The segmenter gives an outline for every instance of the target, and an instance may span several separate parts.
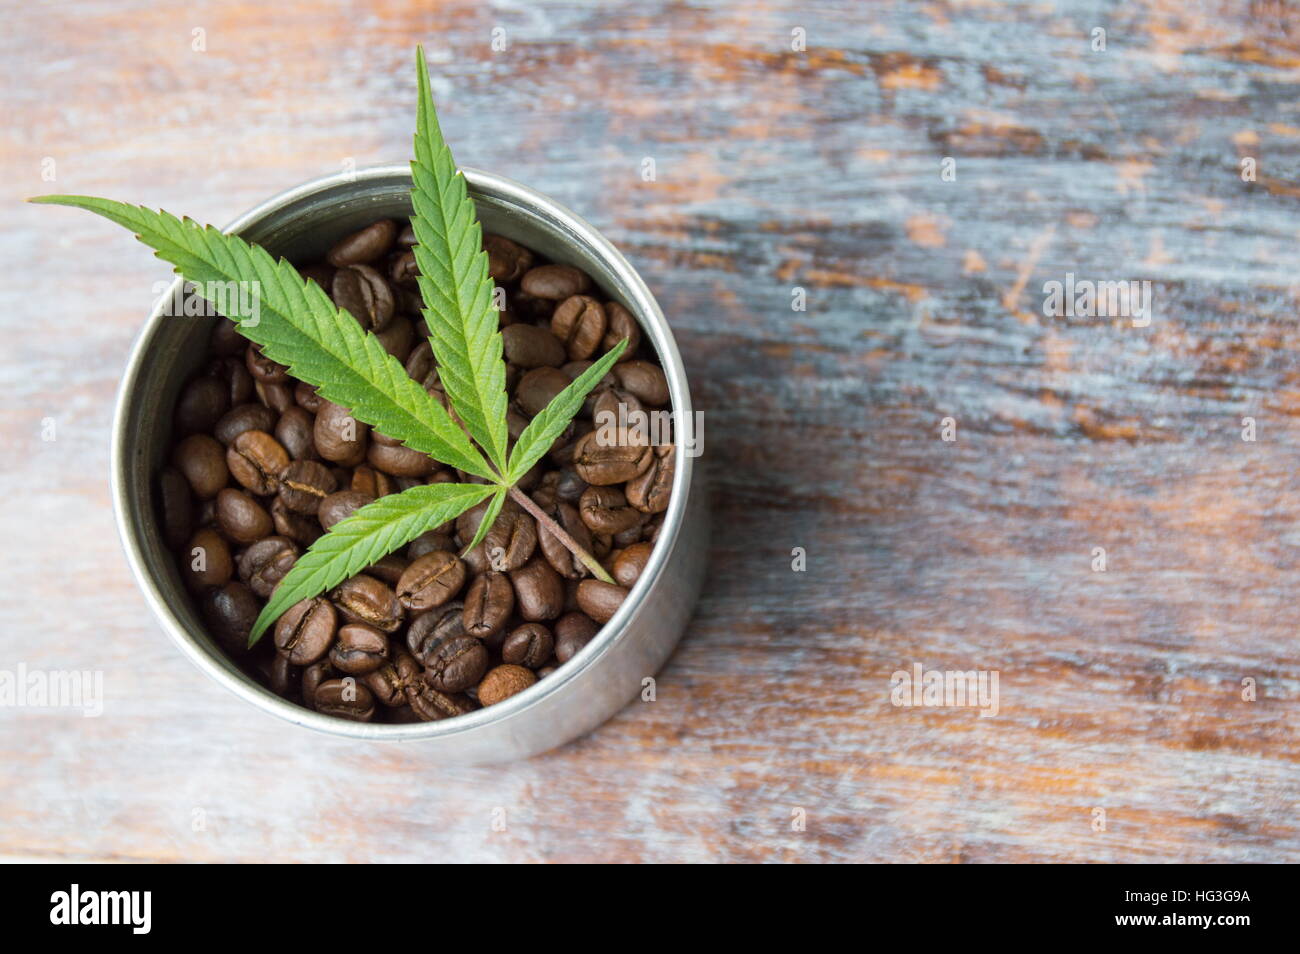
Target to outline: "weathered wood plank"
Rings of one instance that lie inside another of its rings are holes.
[[[0,193],[6,201],[54,189],[136,199],[217,222],[308,176],[408,155],[413,108],[412,44],[428,45],[446,132],[462,162],[511,175],[568,203],[603,229],[643,271],[676,328],[700,406],[717,507],[711,578],[689,636],[661,677],[658,702],[633,705],[597,733],[557,753],[508,767],[444,768],[412,749],[357,746],[286,730],[202,681],[153,625],[119,555],[106,487],[110,402],[127,350],[165,269],[106,225],[68,211],[12,206],[0,243],[4,262],[0,509],[11,543],[0,555],[0,666],[103,669],[107,704],[102,719],[0,710],[0,853],[10,856],[185,860],[1293,861],[1300,857],[1300,664],[1296,657],[1300,434],[1297,207],[1300,196],[1300,16],[1284,5],[949,3],[650,3],[193,5],[136,1],[15,8],[0,39]],[[1150,326],[1044,316],[1042,284],[1067,277],[1153,282]],[[890,673],[911,667],[1000,672],[1000,714],[891,706]],[[791,572],[791,548],[807,548],[808,572]],[[1258,701],[1242,701],[1242,678],[1257,680]],[[492,51],[492,28],[505,28],[509,49]],[[1242,181],[1241,159],[1257,160],[1256,181]],[[1106,51],[1089,47],[1095,27],[1107,29]],[[1257,441],[1242,441],[1243,417],[1256,420]],[[1107,571],[1093,572],[1094,547],[1106,548]],[[807,50],[791,50],[792,29],[806,30]]]

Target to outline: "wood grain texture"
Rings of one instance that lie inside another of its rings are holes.
[[[1300,334],[1295,315],[1300,293],[1300,13],[1292,3],[1144,2],[713,3],[71,2],[46,7],[6,0],[0,42],[3,356],[0,668],[102,669],[108,698],[101,719],[0,708],[0,853],[18,857],[219,861],[1300,861],[1300,603]],[[660,678],[658,702],[634,704],[589,738],[527,763],[462,769],[433,763],[417,749],[347,744],[284,728],[203,680],[155,626],[120,557],[107,493],[108,429],[115,384],[164,268],[112,227],[81,213],[15,204],[44,191],[102,193],[222,223],[273,192],[340,167],[407,157],[414,113],[413,45],[427,44],[446,134],[461,162],[513,176],[576,208],[625,251],[655,291],[677,334],[701,409],[716,503],[711,578],[688,636]],[[1044,317],[1041,286],[1070,272],[1087,279],[1152,281],[1156,313],[1150,325]],[[1000,672],[1000,712],[891,706],[890,673],[912,666]],[[807,549],[807,572],[791,572],[791,548]],[[1256,182],[1242,181],[1241,158],[1257,160]],[[1108,571],[1092,571],[1094,547],[1106,548]],[[1093,28],[1107,29],[1106,51],[1090,49]],[[1242,701],[1242,679],[1256,679],[1258,700]],[[807,289],[807,311],[791,310],[794,288]],[[792,29],[806,30],[807,51],[791,50]],[[1242,441],[1243,417],[1256,420],[1257,441]],[[508,50],[492,51],[493,28],[504,27]]]

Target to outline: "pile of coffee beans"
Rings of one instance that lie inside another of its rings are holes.
[[[664,372],[643,350],[639,326],[625,307],[604,297],[582,270],[551,262],[506,237],[485,236],[492,280],[507,293],[501,317],[512,441],[547,403],[604,352],[626,337],[629,347],[560,439],[519,485],[545,513],[604,565],[617,584],[602,583],[526,510],[509,499],[485,540],[462,557],[484,514],[485,503],[440,526],[321,596],[298,603],[250,650],[246,645],[253,622],[281,579],[321,533],[374,499],[421,484],[477,481],[367,427],[268,360],[224,318],[214,327],[207,366],[181,390],[174,412],[175,439],[170,464],[157,477],[160,526],[214,639],[244,670],[287,699],[341,719],[393,722],[440,720],[497,703],[543,679],[581,650],[613,615],[647,563],[668,504],[675,464],[673,447],[624,427],[611,442],[596,414],[664,410],[670,401]],[[340,240],[322,261],[301,269],[404,364],[409,375],[446,404],[421,312],[410,226],[384,219]]]

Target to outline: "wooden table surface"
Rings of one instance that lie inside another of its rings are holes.
[[[0,669],[103,671],[103,716],[0,707],[0,855],[41,859],[305,861],[1300,861],[1300,602],[1300,249],[1300,12],[1283,3],[780,2],[224,3],[124,0],[41,5],[5,0],[0,35],[3,350]],[[118,547],[108,491],[108,433],[115,386],[165,267],[113,226],[79,212],[16,204],[47,191],[108,194],[222,224],[268,195],[316,175],[409,156],[416,42],[427,44],[446,133],[460,162],[516,177],[573,207],[617,243],[646,277],[675,329],[705,422],[705,458],[716,503],[710,577],[686,639],[661,675],[657,702],[633,704],[590,737],[528,762],[471,768],[440,765],[417,748],[349,744],[283,726],[210,683],[178,653],[149,614]],[[1000,711],[892,705],[891,673],[913,668],[997,671]],[[1076,279],[1152,282],[1151,323],[1046,315],[1043,284]]]

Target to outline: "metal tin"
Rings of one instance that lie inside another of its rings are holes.
[[[203,362],[213,318],[167,317],[164,302],[177,292],[175,284],[151,314],[130,356],[118,397],[112,440],[112,485],[117,520],[131,568],[153,611],[173,641],[207,675],[254,706],[294,724],[351,739],[421,742],[432,756],[459,762],[486,762],[526,757],[565,743],[601,724],[640,693],[645,679],[657,673],[680,638],[698,595],[705,567],[708,516],[700,469],[686,452],[680,427],[675,429],[677,467],[671,500],[657,544],[645,570],[616,615],[578,655],[530,688],[501,703],[458,718],[437,722],[393,725],[350,722],[316,713],[280,698],[240,671],[208,636],[158,527],[155,477],[166,453],[174,404],[182,384]],[[576,265],[635,315],[664,368],[677,421],[692,414],[691,396],[677,346],[653,295],[625,258],[588,223],[548,198],[509,179],[467,168],[464,172],[484,230],[515,239],[555,261]],[[410,170],[400,163],[314,180],[270,199],[238,218],[227,230],[298,262],[320,257],[336,239],[381,217],[404,218],[410,215]]]

